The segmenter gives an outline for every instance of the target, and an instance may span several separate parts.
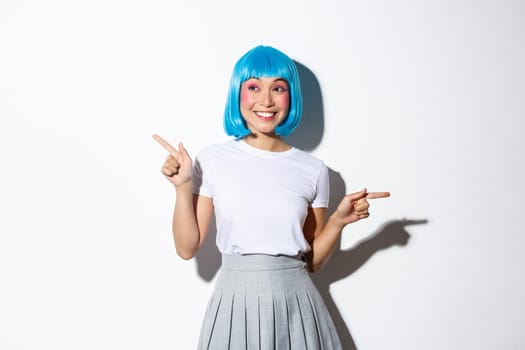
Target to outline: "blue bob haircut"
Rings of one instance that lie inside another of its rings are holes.
[[[301,120],[302,112],[302,96],[299,75],[295,63],[284,53],[272,47],[260,45],[250,50],[241,57],[237,62],[234,67],[230,83],[224,115],[224,129],[227,134],[236,138],[240,139],[252,133],[247,127],[240,111],[240,92],[241,84],[249,79],[254,78],[279,77],[286,80],[289,86],[290,98],[290,105],[288,114],[282,123],[276,127],[275,132],[278,135],[286,136],[292,133],[296,128]]]

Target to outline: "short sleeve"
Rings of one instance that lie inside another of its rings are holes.
[[[316,192],[316,196],[310,204],[311,208],[327,208],[329,203],[329,195],[330,191],[329,186],[329,178],[328,169],[323,162],[317,181]]]
[[[193,185],[193,193],[211,198],[212,198],[212,189],[209,180],[210,169],[212,161],[212,157],[210,152],[201,152],[195,159],[193,167],[192,179]]]

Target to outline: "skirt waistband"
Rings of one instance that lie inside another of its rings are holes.
[[[306,263],[302,260],[302,255],[290,256],[280,255],[276,256],[261,254],[240,255],[230,254],[222,254],[222,270],[252,271],[279,270],[291,269],[306,268]]]

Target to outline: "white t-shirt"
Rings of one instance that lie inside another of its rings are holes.
[[[310,250],[310,246],[304,237],[303,227],[307,214],[308,207],[328,207],[329,189],[328,170],[322,161],[296,148],[281,152],[270,152],[253,147],[241,140],[233,141],[209,146],[202,150],[196,158],[193,173],[194,193],[212,198],[215,212],[217,229],[217,246],[223,254],[243,254],[296,255]]]

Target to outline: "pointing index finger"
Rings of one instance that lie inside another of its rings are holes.
[[[369,192],[366,197],[367,199],[371,199],[386,198],[390,196],[390,193],[388,192]]]
[[[154,134],[153,137],[158,143],[172,155],[177,155],[178,153],[177,149],[176,149],[170,144],[168,142],[158,135]]]

